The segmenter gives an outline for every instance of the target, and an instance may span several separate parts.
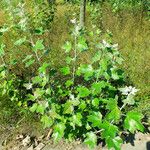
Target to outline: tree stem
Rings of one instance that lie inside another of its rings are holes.
[[[76,50],[77,38],[75,34],[75,39],[73,40],[75,40],[74,53],[74,57],[73,70],[73,83],[75,79],[75,77],[76,66],[77,56],[77,48]]]
[[[85,21],[86,7],[86,0],[81,0],[80,7],[80,28],[83,28],[85,25]]]

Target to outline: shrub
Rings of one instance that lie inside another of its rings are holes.
[[[22,62],[25,68],[30,71],[31,66],[36,67],[34,74],[28,78],[19,78],[14,73],[10,73],[9,67],[15,63],[5,62],[5,45],[1,43],[0,54],[3,65],[0,68],[0,88],[2,92],[0,94],[6,95],[15,103],[22,107],[22,109],[29,109],[31,112],[39,114],[40,119],[44,126],[44,128],[52,128],[53,131],[52,136],[56,142],[63,137],[71,141],[78,138],[82,139],[90,148],[94,148],[98,141],[100,139],[104,140],[108,148],[120,149],[120,147],[123,142],[121,135],[125,130],[133,133],[137,130],[144,131],[144,127],[140,121],[143,117],[140,113],[131,111],[126,112],[124,108],[135,104],[134,103],[134,96],[138,90],[130,86],[125,86],[123,71],[118,67],[123,61],[119,53],[117,44],[113,44],[104,40],[96,44],[86,40],[84,31],[80,29],[75,19],[71,21],[75,26],[72,36],[74,42],[67,41],[63,47],[66,53],[66,65],[56,69],[51,67],[51,63],[46,61],[41,61],[46,48],[42,39],[32,40],[32,38],[26,39],[19,38],[14,44],[20,47],[21,45],[30,43],[31,51],[32,55],[27,55]],[[78,64],[80,57],[90,49],[89,45],[94,45],[96,52],[88,64]]]

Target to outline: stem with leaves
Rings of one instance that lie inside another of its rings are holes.
[[[73,71],[72,75],[73,83],[75,80],[75,76],[76,68],[77,54],[77,46],[76,48],[77,42],[77,36],[75,34],[74,41],[75,42],[74,45],[75,43],[74,48],[74,57],[73,62],[74,60],[73,67]]]
[[[41,63],[40,57],[38,55],[37,51],[34,51],[36,57],[39,64]],[[33,48],[35,45],[33,41],[32,35],[31,34],[30,42]]]

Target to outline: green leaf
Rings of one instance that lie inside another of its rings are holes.
[[[85,81],[86,80],[90,80],[88,79],[93,76],[94,71],[92,65],[83,64],[81,65],[80,66],[77,71],[77,75],[80,76],[82,73],[84,76]]]
[[[64,67],[60,69],[60,70],[63,75],[67,75],[70,74],[70,69],[67,65],[67,67]]]
[[[27,100],[31,100],[33,101],[37,98],[35,96],[31,94],[27,94]]]
[[[87,106],[85,101],[80,101],[79,109],[80,108],[82,110],[84,110],[86,107]]]
[[[49,83],[49,78],[48,74],[41,73],[41,74],[43,81],[41,84],[42,88],[43,87],[48,83]]]
[[[97,144],[97,137],[95,133],[91,131],[90,133],[89,131],[86,135],[86,140],[85,138],[84,143],[90,147],[92,150]]]
[[[28,55],[25,57],[26,58],[21,61],[23,62],[27,62],[25,61],[29,60],[34,56],[32,55]]]
[[[3,35],[3,33],[8,31],[10,29],[8,27],[2,26],[4,27],[0,28],[0,35]]]
[[[50,64],[45,62],[44,62],[40,68],[37,70],[41,73],[45,72],[43,73],[45,73],[47,68],[51,65]]]
[[[105,57],[105,59],[103,59],[100,61],[100,65],[102,70],[107,71],[108,67],[109,63],[108,65],[108,61]]]
[[[101,82],[97,82],[93,83],[91,88],[92,92],[93,95],[97,95],[101,93],[103,87],[104,89],[107,85],[108,84],[104,81],[99,81]]]
[[[117,67],[113,67],[112,69],[111,67],[111,78],[115,80],[121,79],[120,78],[117,71],[119,69]]]
[[[63,105],[64,109],[63,113],[66,114],[72,114],[72,113],[74,109],[74,108],[71,101],[68,101]]]
[[[119,120],[121,116],[121,112],[119,108],[117,107],[116,107],[108,114],[107,114],[106,118],[111,121],[115,121],[115,122]]]
[[[35,99],[39,97],[42,97],[45,92],[45,90],[38,88],[36,88],[35,92],[34,90],[34,95]]]
[[[35,112],[36,110],[38,105],[36,104],[38,103],[34,103],[32,107],[30,109],[31,112]]]
[[[59,141],[64,135],[64,131],[66,127],[65,128],[65,124],[61,123],[57,123],[54,127],[54,131],[52,137],[53,137],[55,142]]]
[[[41,121],[44,125],[44,128],[48,128],[52,126],[53,124],[53,120],[49,117],[47,115],[43,115],[41,119]]]
[[[34,84],[41,83],[42,82],[42,78],[40,76],[36,76],[32,78],[32,83]]]
[[[70,64],[73,59],[74,58],[72,58],[68,56],[67,58],[66,56],[66,63],[69,64]]]
[[[45,108],[43,105],[38,105],[36,111],[37,113],[44,114]]]
[[[88,122],[87,122],[86,126],[85,126],[87,130],[91,130],[92,127],[90,126]]]
[[[73,85],[73,81],[71,80],[67,80],[65,83],[66,87],[71,87],[69,86]]]
[[[108,99],[107,101],[105,101],[107,105],[106,104],[106,109],[111,110],[113,110],[117,108],[118,107],[117,103],[118,104],[117,100],[112,98]]]
[[[89,34],[90,36],[94,36],[94,32],[92,31],[90,31]]]
[[[97,33],[99,35],[102,31],[99,29],[97,29],[96,31],[96,35]]]
[[[100,127],[102,120],[102,114],[99,112],[93,112],[87,117],[89,122],[91,122],[93,127]]]
[[[43,27],[40,27],[35,29],[35,34],[40,35],[42,35],[44,32]]]
[[[82,117],[81,113],[78,113],[72,116],[70,125],[72,125],[75,129],[75,125],[80,126],[82,126],[82,120],[81,122]]]
[[[71,100],[73,106],[78,106],[80,104],[80,100],[79,100],[75,98],[74,100]]]
[[[43,40],[38,40],[33,48],[34,51],[41,50],[42,50],[46,47],[43,45]]]
[[[26,40],[26,37],[22,38],[21,38],[14,43],[14,45],[19,46],[23,44]]]
[[[33,87],[32,83],[24,83],[23,86],[26,87],[27,90],[32,89],[32,85]]]
[[[124,128],[128,130],[132,133],[133,133],[137,130],[140,130],[142,133],[144,131],[144,127],[141,122],[141,120],[143,117],[143,115],[137,112],[128,112],[126,117],[124,121]]]
[[[133,105],[135,104],[134,95],[133,94],[129,94],[126,99],[123,100],[123,102],[124,104]]]
[[[60,104],[53,103],[51,98],[50,98],[46,100],[49,102],[49,103],[51,107],[51,109],[49,111],[49,115],[53,120],[57,119],[61,119],[61,117],[57,112],[58,109],[59,111],[62,106],[60,106]]]
[[[103,52],[100,51],[96,52],[96,53],[92,59],[92,63],[99,61],[100,61],[100,60],[102,53]]]
[[[29,60],[29,61],[25,63],[25,67],[27,68],[32,65],[35,61],[34,58],[33,60]]]
[[[99,98],[96,98],[92,99],[92,105],[97,108],[99,108],[99,104],[101,100]]]
[[[46,94],[51,95],[52,92],[50,88],[47,88],[45,91]]]
[[[115,138],[117,133],[118,133],[118,127],[112,124],[107,121],[104,121],[101,126],[102,130],[103,128],[101,135],[101,136],[103,139],[107,139],[108,137],[113,138]]]
[[[72,50],[72,46],[71,42],[67,41],[63,47],[63,50],[64,48],[66,53],[70,52],[71,48]]]
[[[77,90],[79,93],[79,97],[83,98],[89,96],[90,94],[90,93],[89,89],[83,86],[82,87],[78,87]]]
[[[96,98],[95,97],[92,101],[92,105],[96,107],[97,109],[99,106],[100,99]]]
[[[85,38],[81,36],[80,36],[78,40],[78,42],[77,47],[80,52],[87,50],[88,48],[87,42]]]
[[[107,145],[108,149],[112,149],[113,148],[116,150],[121,150],[121,146],[123,142],[121,138],[118,136],[114,138],[109,137],[105,140]]]

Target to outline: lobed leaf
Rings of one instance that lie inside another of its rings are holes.
[[[34,51],[42,50],[46,47],[43,45],[43,40],[37,40],[35,46],[33,48]]]
[[[43,115],[41,118],[41,122],[44,124],[44,128],[48,128],[52,126],[53,124],[53,120],[49,117],[47,115]]]
[[[95,133],[91,131],[92,132],[88,132],[86,135],[86,139],[85,137],[84,143],[90,147],[92,150],[97,144],[97,137]]]
[[[144,127],[141,122],[141,120],[143,117],[143,115],[137,112],[128,112],[126,117],[124,121],[124,128],[128,130],[132,133],[133,133],[137,130],[140,130],[142,133],[144,131]]]
[[[112,150],[110,149],[121,150],[121,146],[123,143],[122,139],[118,136],[114,138],[109,137],[105,140],[108,148],[108,149]]]
[[[87,117],[89,122],[91,122],[93,127],[100,127],[101,126],[102,118],[102,114],[99,112],[93,112],[88,116]]]
[[[90,90],[87,88],[83,86],[79,87],[78,86],[77,90],[79,94],[78,93],[79,97],[83,98],[89,96],[90,94]]]
[[[65,124],[61,123],[57,123],[54,127],[54,131],[52,137],[53,137],[55,142],[59,141],[64,135],[65,128],[66,128]]]

